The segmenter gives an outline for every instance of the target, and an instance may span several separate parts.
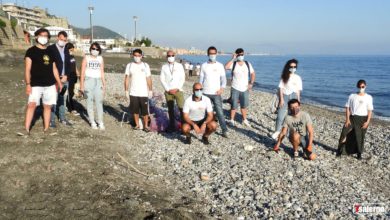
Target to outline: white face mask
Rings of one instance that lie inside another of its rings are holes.
[[[297,69],[298,68],[291,68],[288,70],[292,73],[295,73]]]
[[[239,61],[244,61],[244,55],[240,55],[242,56],[238,56],[237,59]]]
[[[66,41],[58,40],[57,45],[60,47],[64,47],[66,45]]]
[[[358,92],[359,90],[359,93],[364,93],[365,92],[365,88],[359,88]]]
[[[46,45],[48,42],[48,38],[46,37],[42,37],[40,35],[37,39],[38,43],[42,45]]]
[[[98,56],[99,55],[99,51],[97,50],[91,50],[91,55],[94,56]]]
[[[141,57],[133,57],[134,62],[137,63],[141,62]]]
[[[215,62],[217,57],[217,55],[209,55],[209,59],[211,62]]]
[[[169,57],[167,58],[168,62],[173,63],[175,61],[175,57]]]

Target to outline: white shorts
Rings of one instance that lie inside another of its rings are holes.
[[[38,107],[40,104],[40,100],[42,97],[42,101],[44,105],[55,105],[57,101],[57,90],[55,85],[51,85],[53,86],[42,87],[36,86],[32,87],[32,91],[30,95],[29,94],[28,103],[30,103],[35,102]]]

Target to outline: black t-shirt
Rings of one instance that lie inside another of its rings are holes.
[[[46,49],[41,49],[36,46],[32,46],[34,47],[29,48],[26,52],[25,58],[28,57],[32,60],[31,73],[31,86],[39,86],[43,87],[50,86],[54,85],[56,82],[53,71],[54,54],[50,50]]]

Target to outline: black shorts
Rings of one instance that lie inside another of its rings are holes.
[[[130,96],[130,113],[133,114],[141,114],[139,115],[144,116],[148,115],[148,97],[144,97]]]
[[[192,121],[200,128],[205,121],[206,121],[206,116],[205,118],[199,121]],[[192,130],[193,128],[192,124],[191,126],[190,124],[191,128]]]

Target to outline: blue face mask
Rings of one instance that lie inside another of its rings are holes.
[[[200,98],[202,95],[202,91],[200,90],[198,90],[194,92],[194,95],[198,98]]]
[[[244,61],[244,55],[240,55],[242,56],[238,56],[237,59],[239,61]]]
[[[211,62],[215,62],[217,57],[217,55],[209,55],[209,59]]]

